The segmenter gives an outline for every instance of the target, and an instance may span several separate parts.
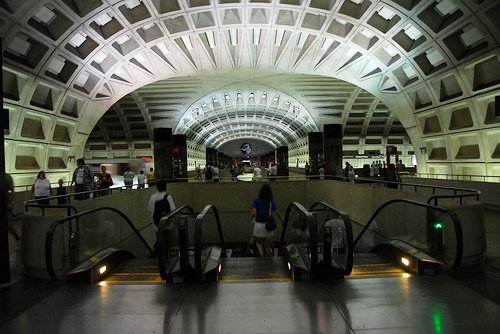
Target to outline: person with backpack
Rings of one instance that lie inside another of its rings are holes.
[[[157,192],[151,195],[149,201],[148,206],[148,210],[150,214],[154,224],[153,225],[155,232],[157,232],[159,223],[162,217],[166,215],[175,209],[175,204],[172,196],[166,193],[167,184],[165,180],[160,180],[156,182]]]

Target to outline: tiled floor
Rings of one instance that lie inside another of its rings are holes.
[[[219,333],[447,333],[500,333],[500,272],[490,265],[500,258],[499,212],[486,211],[486,227],[488,239],[488,262],[471,268],[463,268],[458,273],[423,276],[378,277],[320,282],[305,281],[293,282],[231,283],[166,286],[162,284],[138,285],[69,285],[22,279],[7,289],[1,289],[0,333]]]

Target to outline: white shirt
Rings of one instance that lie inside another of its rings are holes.
[[[155,206],[155,203],[160,200],[165,196],[166,192],[157,192],[153,194],[152,194],[149,200],[148,207],[148,211],[152,221],[153,219],[154,210]],[[167,198],[170,206],[171,211],[175,210],[175,204],[171,195],[170,194]],[[152,224],[156,232],[159,228],[154,224]]]
[[[34,184],[34,196],[37,197],[43,197],[41,196],[49,197],[51,194],[51,188],[50,181],[47,179],[37,179]]]
[[[212,167],[212,175],[213,173],[212,179],[219,179],[219,168],[217,167]]]
[[[80,185],[84,184],[84,168],[78,168],[75,181],[76,181],[76,184],[80,184]]]
[[[144,174],[140,174],[137,176],[138,184],[145,184],[145,182],[146,176]]]

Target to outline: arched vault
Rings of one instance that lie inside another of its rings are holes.
[[[377,138],[381,144],[389,144],[392,137],[405,137],[417,154],[419,171],[496,175],[500,174],[500,115],[494,104],[500,88],[498,0],[402,0],[125,0],[111,1],[99,0],[15,1],[0,2],[3,67],[4,108],[9,110],[9,132],[6,137],[7,170],[23,178],[42,168],[55,174],[66,172],[73,157],[82,155],[87,142],[110,153],[117,147],[128,147],[133,156],[134,145],[147,147],[155,127],[170,127],[199,145],[217,147],[237,138],[259,138],[274,146],[290,143],[313,131],[321,131],[324,124],[342,124],[345,137],[356,149]]]

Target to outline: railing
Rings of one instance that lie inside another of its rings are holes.
[[[46,235],[45,244],[45,258],[47,271],[52,279],[61,279],[67,273],[83,262],[89,260],[100,251],[109,247],[115,247],[127,250],[138,257],[148,257],[154,254],[153,250],[127,216],[117,209],[109,207],[102,207],[63,218],[52,223]]]
[[[327,265],[341,270],[343,276],[347,276],[351,274],[353,265],[353,233],[351,220],[347,213],[341,211],[329,204],[324,202],[316,202],[311,205],[309,210],[315,213],[318,225],[318,243],[319,247],[322,251],[322,261]]]
[[[194,217],[196,214],[190,206],[185,205],[178,208],[163,217],[158,225],[157,240],[157,251],[159,272],[162,279],[167,280],[169,274],[182,255],[181,250],[183,247],[185,252],[189,253],[189,248],[194,248],[194,241],[186,240],[179,236],[179,230],[180,218],[185,216]],[[189,232],[189,227],[185,225],[185,230]],[[183,242],[188,244],[186,245],[182,245]]]
[[[316,277],[319,275],[318,266],[318,235],[316,219],[314,214],[297,202],[293,202],[288,205],[285,216],[280,241],[279,255],[286,255],[292,259],[300,260],[302,267],[310,277]]]
[[[494,183],[500,182],[500,175],[495,176],[493,175],[477,175],[457,174],[423,173],[417,173],[411,174],[406,174],[403,176],[408,177],[416,178],[433,179],[458,180],[463,181],[468,181],[489,182],[496,182]]]
[[[203,257],[203,251],[214,245],[220,246],[222,249],[222,256],[226,255],[226,249],[220,219],[218,211],[214,205],[208,205],[197,215],[196,220],[194,234],[194,243],[195,241],[194,255],[195,271],[196,279],[200,282],[204,280],[204,271],[203,264],[207,262]]]
[[[73,214],[77,214],[79,210],[75,207],[71,205],[64,204],[60,205],[41,205],[37,203],[35,202],[37,201],[28,201],[24,203],[25,208],[25,212],[29,212],[29,208],[37,208],[41,210],[42,216],[45,216],[45,210],[48,209],[55,209],[52,211],[58,211],[62,209],[66,209],[66,214],[67,216],[71,216]]]
[[[388,201],[379,207],[365,225],[353,224],[355,238],[354,243],[355,251],[366,252],[378,245],[399,242],[409,245],[441,262],[444,269],[453,269],[458,268],[461,262],[463,251],[463,238],[461,224],[455,213],[446,209],[410,200],[399,199]]]

